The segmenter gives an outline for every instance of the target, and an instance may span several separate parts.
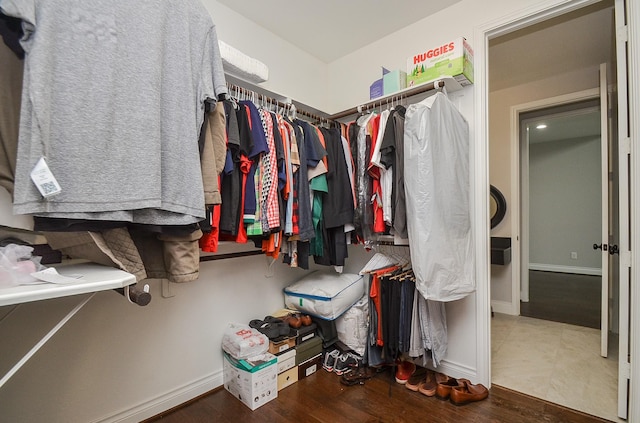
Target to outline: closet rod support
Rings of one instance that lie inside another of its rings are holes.
[[[95,296],[96,292],[95,292],[85,298],[73,309],[55,326],[26,354],[23,357],[14,367],[10,369],[0,381],[0,388],[35,354],[41,349],[44,344],[52,337],[78,312]]]
[[[149,292],[149,285],[145,284],[142,289],[138,288],[135,284],[133,285],[128,285],[123,288],[116,289],[116,291],[122,295],[130,302],[137,305],[141,306],[145,306],[149,304],[151,300],[151,295]]]

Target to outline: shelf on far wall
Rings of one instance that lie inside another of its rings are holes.
[[[373,99],[356,107],[351,108],[331,115],[328,119],[335,120],[340,119],[357,113],[361,110],[365,110],[370,107],[381,104],[398,97],[406,98],[429,91],[441,88],[440,83],[444,84],[444,87],[449,94],[460,90],[464,87],[451,76],[441,76],[440,78],[411,87]]]

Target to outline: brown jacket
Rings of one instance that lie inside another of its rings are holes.
[[[223,102],[218,102],[213,110],[205,115],[203,127],[201,134],[201,142],[203,146],[201,157],[201,164],[203,181],[205,198],[205,205],[213,205],[221,203],[221,195],[219,189],[218,177],[223,170],[226,157],[226,125],[224,105]]]

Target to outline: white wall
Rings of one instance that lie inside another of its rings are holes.
[[[330,64],[329,67],[330,113],[335,113],[369,101],[369,84],[380,77],[380,66],[390,69],[400,69],[406,71],[406,60],[412,55],[462,36],[474,47],[473,32],[474,28],[512,13],[540,3],[533,0],[518,0],[514,1],[494,0],[481,1],[465,0],[404,28],[382,39],[374,41],[369,45]],[[467,119],[473,119],[473,112],[471,108],[473,101],[472,94],[474,88],[470,87],[464,90],[469,95],[464,99]]]
[[[221,338],[228,322],[246,323],[251,319],[263,317],[283,307],[282,288],[306,274],[304,270],[290,268],[278,262],[272,266],[273,277],[265,277],[269,272],[265,257],[255,256],[202,263],[200,279],[194,282],[172,285],[173,298],[162,298],[159,281],[151,281],[153,299],[148,306],[142,307],[127,303],[124,297],[112,291],[99,293],[46,344],[0,391],[0,422],[64,422],[117,421],[138,412],[129,422],[151,416],[222,384]],[[82,296],[23,304],[0,325],[0,367],[2,375],[80,300]],[[351,248],[346,271],[357,273],[367,256],[363,248]],[[1,307],[0,319],[13,308]]]
[[[600,137],[590,137],[531,144],[529,152],[530,242],[530,268],[536,265],[542,270],[596,273],[601,269],[601,250],[593,250],[592,245],[601,238],[601,212]],[[571,259],[571,252],[577,252],[577,259]]]
[[[226,43],[248,55],[266,64],[269,68],[269,80],[259,86],[270,91],[292,99],[325,112],[329,107],[326,87],[328,83],[328,70],[326,64],[295,46],[240,15],[226,6],[214,0],[201,0],[209,11],[216,25],[218,38]]]

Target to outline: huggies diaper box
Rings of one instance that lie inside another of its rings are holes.
[[[463,86],[469,85],[473,83],[473,51],[464,38],[460,37],[452,41],[418,53],[412,56],[407,59],[407,88],[438,79],[442,76],[451,76]]]

